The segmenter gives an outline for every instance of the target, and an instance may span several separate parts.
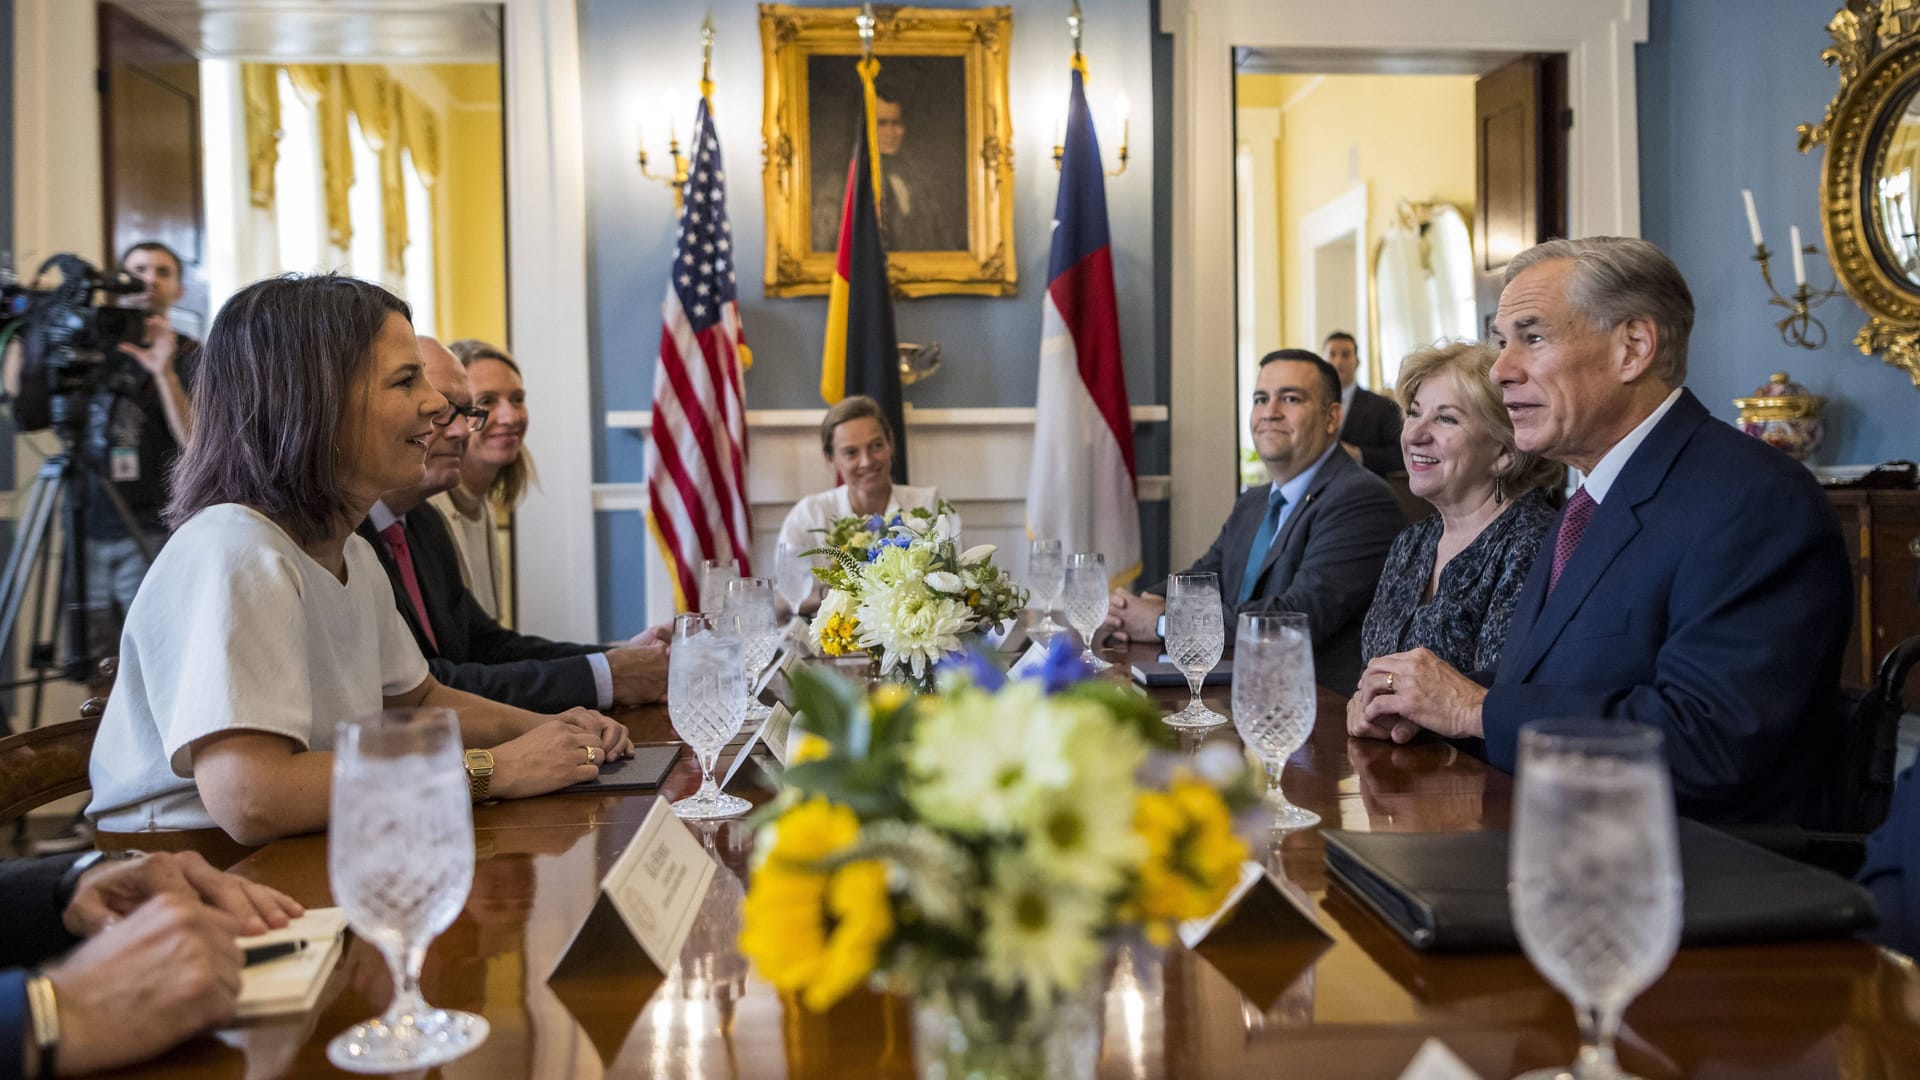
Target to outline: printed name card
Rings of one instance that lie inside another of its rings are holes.
[[[1476,1072],[1440,1041],[1430,1038],[1423,1045],[1400,1076],[1399,1080],[1482,1080],[1481,1076]]]
[[[593,908],[550,976],[550,981],[578,976],[625,975],[648,969],[663,975],[676,961],[717,867],[698,839],[672,813],[665,798],[657,798],[638,831],[603,880]]]
[[[1221,973],[1250,1001],[1264,1011],[1302,974],[1307,971],[1332,940],[1300,897],[1274,878],[1261,863],[1249,860],[1243,863],[1239,881],[1217,911],[1208,917],[1183,923],[1179,930],[1180,941]],[[1270,946],[1256,953],[1236,946],[1255,942]]]

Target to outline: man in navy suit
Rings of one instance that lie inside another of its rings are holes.
[[[1372,392],[1356,384],[1359,359],[1355,337],[1337,329],[1328,335],[1322,346],[1322,354],[1340,377],[1342,416],[1339,436],[1343,450],[1371,471],[1383,477],[1406,472],[1400,442],[1402,418],[1399,408],[1390,398]]]
[[[1865,857],[1858,879],[1873,891],[1880,922],[1870,936],[1888,946],[1914,956],[1920,956],[1920,767],[1910,766],[1898,781],[1887,820],[1867,840]]]
[[[1807,469],[1715,418],[1683,386],[1694,303],[1678,268],[1652,244],[1632,238],[1592,238],[1539,244],[1510,263],[1493,330],[1501,355],[1491,371],[1513,419],[1518,447],[1579,469],[1587,476],[1549,535],[1517,602],[1511,634],[1497,669],[1469,679],[1422,649],[1378,658],[1369,665],[1348,714],[1351,734],[1407,741],[1424,728],[1448,737],[1484,737],[1488,761],[1511,772],[1521,724],[1550,717],[1619,717],[1661,729],[1680,813],[1725,823],[1795,822],[1808,810],[1828,748],[1824,719],[1835,714],[1837,680],[1851,608],[1851,579],[1837,519]]]
[[[1210,549],[1186,571],[1218,574],[1227,639],[1231,642],[1238,613],[1297,612],[1306,614],[1314,643],[1316,681],[1344,693],[1353,690],[1360,670],[1360,628],[1389,549],[1404,522],[1388,486],[1339,449],[1339,376],[1328,363],[1310,351],[1286,348],[1263,357],[1252,396],[1251,435],[1272,482],[1241,495]],[[1107,629],[1116,640],[1159,641],[1165,598],[1152,589],[1137,595],[1121,588],[1113,593]]]

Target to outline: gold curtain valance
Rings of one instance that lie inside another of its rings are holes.
[[[275,199],[275,174],[279,153],[278,144],[281,133],[278,68],[272,65],[248,63],[241,66],[241,85],[244,109],[246,146],[251,204],[256,208],[272,210]]]
[[[355,178],[347,121],[350,110],[341,67],[334,65],[289,65],[286,70],[295,89],[315,110],[318,122],[327,225],[330,242],[342,252],[349,248],[353,231],[349,206],[349,193]]]
[[[402,131],[404,144],[412,157],[415,170],[425,184],[432,187],[441,175],[440,139],[437,117],[427,104],[414,95],[403,90],[399,95]]]

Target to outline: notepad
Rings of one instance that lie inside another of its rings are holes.
[[[310,909],[283,928],[238,940],[242,949],[304,939],[308,943],[305,950],[243,969],[236,1015],[239,1019],[302,1013],[313,1008],[342,950],[347,920],[341,907]]]

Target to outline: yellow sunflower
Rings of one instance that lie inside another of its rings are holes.
[[[821,861],[855,844],[859,833],[859,821],[849,809],[818,799],[795,806],[774,823],[772,848],[754,876],[743,906],[740,947],[762,976],[779,990],[798,992],[807,1008],[823,1012],[871,974],[879,951],[894,930],[885,865],[877,860],[856,861],[827,873],[816,869]]]

